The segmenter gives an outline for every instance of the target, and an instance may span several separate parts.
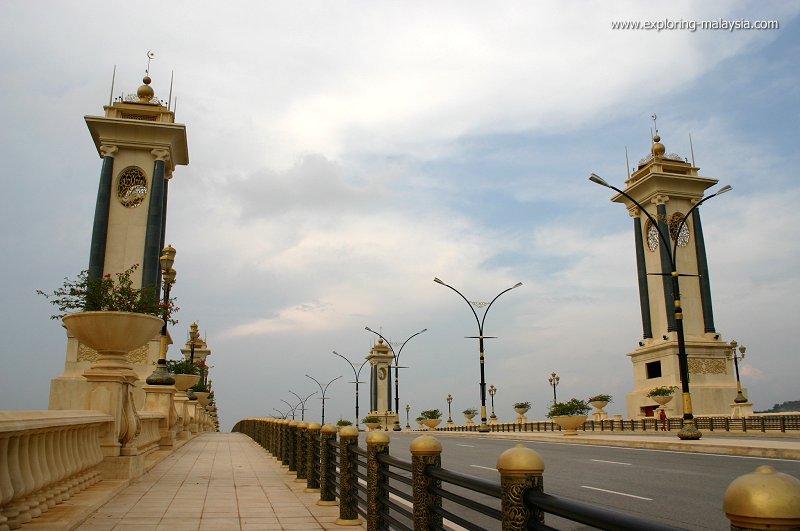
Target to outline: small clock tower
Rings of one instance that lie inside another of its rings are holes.
[[[367,358],[371,364],[370,381],[370,416],[378,417],[383,428],[394,425],[399,419],[397,412],[391,411],[392,393],[391,364],[394,358],[393,354],[381,337],[371,350]]]
[[[656,221],[663,234],[669,235],[669,248],[675,248],[676,270],[679,274],[680,297],[694,415],[730,415],[732,403],[737,394],[733,363],[729,356],[731,347],[716,330],[713,313],[710,280],[699,207],[693,211],[685,224],[681,224],[685,216],[703,197],[704,191],[716,184],[718,180],[699,175],[699,169],[677,154],[668,154],[656,133],[649,155],[641,160],[626,182],[625,192],[643,206]],[[681,382],[671,272],[670,254],[660,242],[659,230],[645,213],[621,193],[611,199],[625,205],[633,222],[643,335],[637,349],[628,354],[633,364],[634,388],[627,396],[628,418],[651,416],[658,405],[646,395],[651,388],[662,386],[677,386],[675,398],[665,406],[670,417],[684,414],[680,396]]]

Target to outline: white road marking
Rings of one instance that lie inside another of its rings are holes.
[[[472,445],[461,444],[457,444],[457,446],[472,448],[474,448],[474,446]]]
[[[626,465],[630,467],[631,463],[620,462],[604,460],[594,459],[591,460],[591,461],[604,463],[613,464]]]
[[[479,468],[483,469],[490,470],[497,472],[497,469],[495,468],[488,467],[477,465],[469,465],[472,467]]]
[[[600,491],[608,493],[620,495],[624,496],[643,500],[648,501],[653,501],[653,499],[639,496],[620,492],[599,488],[587,486],[582,486],[580,487],[592,490]]]

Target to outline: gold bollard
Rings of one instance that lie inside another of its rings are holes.
[[[336,525],[351,526],[360,525],[361,521],[356,508],[356,501],[357,489],[356,484],[358,480],[355,474],[355,462],[349,451],[349,446],[358,444],[359,431],[351,426],[343,426],[339,432],[339,470],[339,492],[340,496],[339,511],[340,515],[336,521]]]
[[[388,435],[384,432],[373,431],[366,436],[367,450],[367,531],[376,531],[388,528],[379,512],[388,500],[388,492],[384,483],[380,481],[380,465],[377,460],[378,454],[388,454],[390,439]]]
[[[732,530],[783,530],[800,529],[800,480],[790,475],[778,472],[772,466],[759,466],[755,471],[738,477],[729,485],[724,494],[723,503],[724,512],[730,521]]]
[[[320,433],[321,425],[316,422],[311,422],[307,424],[306,437],[306,474],[307,486],[304,492],[319,492],[320,488],[318,467],[320,462]]]
[[[430,493],[431,487],[441,488],[441,481],[433,479],[425,474],[425,468],[429,465],[441,467],[441,459],[442,445],[435,437],[423,435],[414,439],[409,447],[412,457],[413,518],[415,531],[427,531],[432,528],[442,528],[442,517],[432,511],[433,507],[441,507],[442,503],[441,497]]]
[[[320,499],[316,504],[322,506],[333,506],[338,505],[335,495],[333,482],[336,465],[335,459],[332,458],[329,446],[331,440],[336,441],[337,431],[335,426],[326,423],[320,430],[320,443],[319,447],[320,455],[319,475],[320,481]]]
[[[540,523],[544,523],[544,512],[538,509],[532,513],[525,505],[522,498],[526,490],[530,489],[543,490],[543,479],[544,463],[540,455],[533,450],[518,443],[514,448],[505,451],[499,456],[496,466],[501,475],[501,482],[502,496],[501,500],[502,516],[502,531],[526,530],[528,522],[532,519]]]

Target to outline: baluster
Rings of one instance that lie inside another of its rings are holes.
[[[7,516],[4,514],[6,506],[13,498],[14,494],[14,488],[11,482],[9,460],[10,460],[9,449],[9,445],[10,437],[4,436],[0,438],[0,531],[8,531],[9,529]]]

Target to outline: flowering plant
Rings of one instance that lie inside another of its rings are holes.
[[[611,395],[605,394],[597,394],[587,399],[587,402],[591,403],[592,402],[612,402],[612,398]]]
[[[676,386],[661,386],[653,388],[647,393],[647,397],[651,398],[655,396],[670,396],[674,393],[677,388]]]
[[[178,321],[171,316],[180,309],[175,306],[175,299],[171,298],[165,302],[160,300],[153,287],[135,288],[131,277],[137,268],[138,264],[120,273],[116,273],[116,281],[109,273],[100,278],[90,279],[87,270],[80,271],[76,279],[65,278],[63,286],[50,293],[39,290],[35,291],[50,301],[61,312],[51,316],[51,319],[61,320],[66,314],[84,311],[116,311],[149,314],[163,319],[166,314],[166,320],[173,325]]]
[[[548,419],[557,416],[564,416],[585,415],[589,412],[590,408],[586,403],[576,398],[573,398],[566,402],[555,402],[551,405],[547,414]]]
[[[436,409],[426,410],[420,412],[420,417],[427,420],[437,420],[441,419],[441,414],[440,410]]]
[[[478,412],[477,409],[473,408],[464,409],[462,413],[465,415],[477,415]]]
[[[513,406],[516,410],[518,408],[523,409],[530,409],[531,405],[529,401],[524,401],[526,402],[518,402],[513,405]]]

